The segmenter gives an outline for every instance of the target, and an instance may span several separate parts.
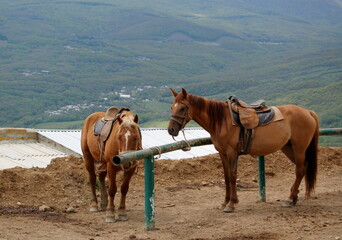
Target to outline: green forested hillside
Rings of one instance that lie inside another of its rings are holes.
[[[186,1],[129,0],[125,1],[105,0],[81,1],[55,0],[49,1],[15,0],[2,0],[0,4],[0,127],[24,127],[79,128],[83,119],[91,112],[105,109],[109,106],[128,106],[139,114],[142,126],[162,126],[166,124],[172,99],[168,88],[186,88],[192,93],[215,99],[224,100],[234,94],[247,101],[263,98],[271,104],[295,104],[315,110],[319,115],[322,127],[341,127],[342,98],[342,2],[338,0],[283,0],[200,1],[196,0]]]

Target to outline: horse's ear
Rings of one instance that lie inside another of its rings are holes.
[[[187,92],[183,87],[182,90],[182,91],[184,98],[187,98],[188,93]]]
[[[170,89],[174,96],[175,97],[178,95],[177,91],[176,93],[171,87]]]
[[[120,125],[123,121],[121,117],[121,116],[120,114],[117,118],[117,119],[119,122]]]
[[[137,123],[138,123],[139,120],[138,115],[135,115],[134,118],[134,122]]]

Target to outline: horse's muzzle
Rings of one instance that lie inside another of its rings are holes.
[[[127,162],[129,163],[125,163],[121,165],[124,171],[126,171],[130,169],[132,167],[133,163],[131,162]]]
[[[168,129],[168,133],[172,136],[178,136],[179,132],[179,129],[177,128],[178,129],[171,127],[169,128]]]

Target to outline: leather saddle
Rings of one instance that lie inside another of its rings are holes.
[[[103,142],[105,142],[108,138],[111,132],[113,124],[114,124],[120,114],[124,111],[129,111],[129,109],[127,108],[121,108],[119,111],[119,109],[115,107],[111,107],[107,109],[107,110],[104,117],[98,120],[94,125],[94,135],[99,137],[99,139]]]
[[[266,102],[263,100],[259,100],[251,104],[248,104],[234,96],[230,96],[228,103],[229,103],[233,118],[236,123],[246,129],[253,129],[260,125],[265,125],[271,122],[275,114],[272,108],[266,106]]]

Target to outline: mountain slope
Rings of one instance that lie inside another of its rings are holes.
[[[340,96],[342,76],[342,3],[338,0],[299,0],[295,1],[267,0],[254,1],[250,0],[230,1],[217,0],[209,1],[182,1],[132,0],[124,1],[104,0],[82,1],[67,1],[63,0],[45,1],[19,0],[15,1],[4,0],[0,2],[0,99],[4,104],[0,104],[0,126],[33,127],[40,123],[74,121],[83,120],[89,112],[103,110],[110,105],[127,106],[142,114],[141,123],[168,120],[169,106],[172,98],[167,87],[179,88],[184,87],[195,94],[223,100],[233,93],[249,102],[263,97],[274,104],[294,103],[318,111],[323,127],[342,126]],[[120,94],[130,94],[132,98],[121,98]],[[50,114],[68,107],[73,110],[61,110],[59,114]],[[325,107],[329,103],[336,111]]]

